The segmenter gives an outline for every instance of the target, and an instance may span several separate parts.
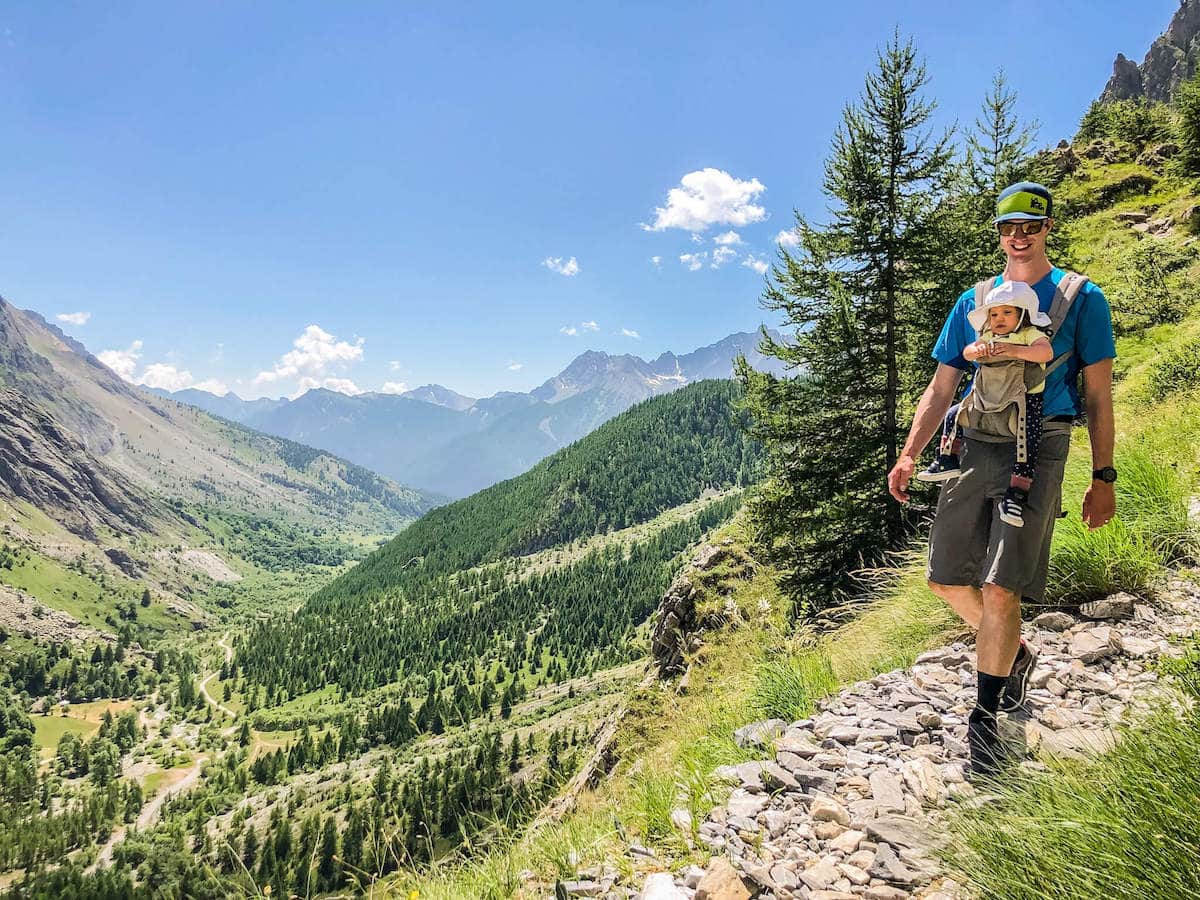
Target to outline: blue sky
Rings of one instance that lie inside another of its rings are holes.
[[[130,378],[166,386],[228,386],[244,396],[281,395],[318,382],[362,391],[438,382],[469,395],[531,389],[587,348],[652,356],[690,350],[762,322],[760,262],[775,255],[774,235],[791,226],[793,209],[821,217],[821,168],[842,106],[855,97],[878,48],[898,25],[926,55],[942,121],[970,123],[998,65],[1021,96],[1021,116],[1040,121],[1043,145],[1068,135],[1107,79],[1117,51],[1139,60],[1170,19],[1178,0],[1068,0],[1037,4],[923,2],[486,4],[342,3],[10,3],[0,14],[0,295],[60,323]],[[741,243],[714,243],[732,230]]]

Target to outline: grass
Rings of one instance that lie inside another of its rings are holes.
[[[43,760],[53,758],[59,741],[66,733],[73,733],[86,740],[99,730],[99,724],[80,719],[55,715],[45,716],[35,715],[31,717],[34,726],[34,739]]]
[[[1051,760],[1049,773],[1001,785],[991,802],[959,812],[946,859],[970,882],[983,900],[1092,900],[1096,897],[1182,899],[1200,896],[1200,870],[1196,849],[1200,842],[1200,768],[1194,764],[1200,752],[1200,709],[1195,704],[1200,677],[1197,657],[1193,653],[1188,670],[1179,681],[1193,701],[1180,711],[1165,705],[1144,721],[1121,729],[1119,742],[1108,753],[1082,763]]]

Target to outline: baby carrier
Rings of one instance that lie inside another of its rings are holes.
[[[1028,459],[1026,439],[1026,395],[1029,390],[1038,386],[1073,354],[1073,347],[1055,358],[1043,368],[1039,365],[1015,359],[996,362],[984,362],[978,366],[969,391],[962,401],[955,422],[958,427],[1016,441],[1017,461],[1024,462]],[[1085,276],[1068,271],[1058,283],[1049,313],[1050,325],[1046,330],[1048,338],[1052,338],[1061,326],[1080,291],[1089,279]],[[975,286],[975,307],[982,307],[993,284],[993,279],[984,279]]]

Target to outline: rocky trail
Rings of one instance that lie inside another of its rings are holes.
[[[794,723],[772,720],[749,724],[735,733],[740,745],[762,749],[762,759],[716,770],[733,787],[728,799],[698,826],[698,839],[712,854],[707,867],[692,866],[682,873],[654,873],[638,886],[622,885],[613,870],[581,872],[582,880],[563,884],[568,896],[640,897],[644,900],[788,900],[958,900],[968,895],[941,869],[938,854],[946,812],[956,804],[986,802],[986,797],[965,779],[967,718],[975,700],[975,660],[972,646],[956,643],[921,655],[910,669],[892,671],[853,685],[820,703],[814,717]],[[1114,740],[1114,725],[1162,692],[1154,665],[1156,657],[1180,653],[1171,640],[1200,631],[1200,583],[1175,578],[1152,605],[1124,593],[1081,607],[1080,618],[1060,612],[1043,613],[1024,629],[1026,638],[1039,653],[1025,709],[1002,718],[1002,732],[1020,766],[1031,772],[1045,767],[1039,758],[1100,752]],[[678,825],[686,826],[686,811],[676,810]]]

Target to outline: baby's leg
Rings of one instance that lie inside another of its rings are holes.
[[[1011,487],[1028,493],[1031,488],[1036,469],[1043,425],[1044,398],[1042,393],[1026,395],[1026,460],[1014,462],[1010,483]]]
[[[951,455],[958,456],[961,452],[961,434],[957,425],[957,418],[962,402],[951,405],[944,420],[942,435],[939,445],[939,453],[943,455]]]

